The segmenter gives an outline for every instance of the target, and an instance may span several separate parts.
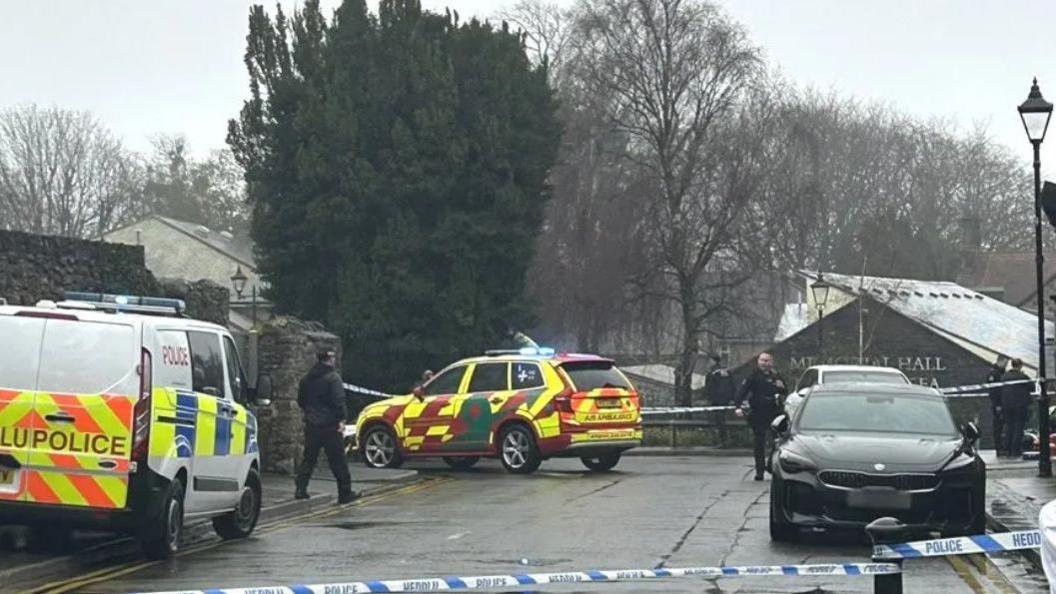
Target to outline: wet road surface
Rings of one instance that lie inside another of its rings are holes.
[[[168,563],[129,563],[110,571],[72,581],[57,576],[52,591],[119,593],[298,584],[313,584],[458,575],[468,576],[572,570],[867,562],[870,549],[866,541],[847,536],[809,535],[799,544],[771,544],[768,532],[768,482],[751,481],[750,461],[744,458],[627,458],[611,473],[587,473],[576,460],[548,461],[537,474],[525,477],[507,475],[495,461],[485,461],[472,471],[455,473],[432,463],[411,464],[431,480],[343,508],[329,509],[309,517],[264,527],[253,538],[238,542],[203,545]],[[536,592],[873,592],[872,577],[793,576],[757,578],[684,579],[631,583],[533,587]],[[935,558],[909,561],[905,578],[906,592],[952,593],[1015,592],[1007,582],[986,575],[967,558],[953,561]]]

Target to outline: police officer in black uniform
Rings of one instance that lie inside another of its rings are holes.
[[[764,480],[765,463],[771,423],[781,411],[783,398],[788,392],[783,380],[773,369],[773,358],[768,352],[758,355],[757,366],[743,382],[738,393],[737,400],[740,404],[736,414],[744,415],[743,410],[747,405],[749,423],[753,433],[753,446],[755,461],[755,481]]]
[[[351,490],[351,479],[344,451],[344,429],[347,413],[343,382],[336,370],[336,354],[332,351],[322,351],[317,354],[317,362],[300,382],[297,401],[304,414],[304,458],[298,470],[295,482],[296,488],[295,497],[300,500],[309,498],[307,487],[315,468],[320,450],[324,450],[331,470],[337,482],[339,504],[353,501],[358,495]]]
[[[993,440],[999,457],[1005,455],[1005,443],[1004,434],[1005,418],[1002,405],[1002,388],[998,386],[989,389],[988,394],[991,403],[993,424]],[[1006,371],[1007,359],[1004,355],[998,357],[986,377],[985,383],[1000,383]]]

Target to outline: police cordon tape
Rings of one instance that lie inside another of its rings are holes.
[[[373,396],[376,396],[384,398],[389,398],[393,396],[379,391],[378,391],[355,385],[354,384],[344,383],[343,387],[345,391],[350,392]]]
[[[901,574],[901,567],[894,563],[853,563],[849,564],[834,564],[706,567],[659,569],[637,569],[498,575],[466,577],[445,577],[366,581],[326,584],[174,591],[153,594],[335,594],[386,593],[474,590],[515,587],[530,585],[645,581],[657,579],[702,577],[707,578],[775,576],[867,576]]]
[[[890,545],[875,545],[874,550],[874,559],[888,561],[929,557],[984,553],[993,553],[1040,548],[1042,543],[1042,536],[1038,530],[1012,532],[919,541]]]

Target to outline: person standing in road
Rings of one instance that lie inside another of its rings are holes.
[[[1005,422],[1001,404],[1002,387],[998,386],[989,389],[988,393],[991,404],[993,424],[993,439],[996,452],[999,457],[1005,455],[1005,442],[1003,430]],[[984,383],[997,383],[1001,381],[1005,373],[1008,359],[1000,354],[991,368]]]
[[[1032,384],[1024,382],[1019,384],[1003,386],[1001,390],[1001,406],[1005,421],[1004,429],[1006,433],[1004,452],[1008,457],[1021,457],[1023,450],[1023,434],[1028,413],[1032,400]],[[1030,379],[1022,370],[1022,361],[1018,358],[1011,361],[1011,369],[1002,376],[1002,382],[1021,381]]]
[[[705,397],[709,404],[713,406],[726,406],[732,404],[734,399],[734,391],[733,380],[728,369],[722,364],[721,356],[717,354],[711,355],[712,365],[706,377],[705,388]]]
[[[304,436],[304,456],[297,473],[295,482],[296,488],[295,497],[300,500],[309,498],[307,487],[316,466],[320,449],[324,450],[331,470],[337,482],[339,503],[349,503],[358,496],[351,490],[351,479],[344,451],[344,430],[347,413],[343,382],[336,370],[336,354],[332,351],[322,351],[317,354],[317,362],[300,382],[297,401],[304,414],[305,421]]]
[[[755,462],[755,480],[760,481],[764,479],[770,429],[770,425],[781,409],[780,398],[788,393],[783,379],[773,370],[773,358],[768,352],[758,355],[757,366],[743,382],[737,396],[739,407],[737,411],[738,416],[743,416],[745,406],[749,409],[748,418],[753,434],[753,446]]]

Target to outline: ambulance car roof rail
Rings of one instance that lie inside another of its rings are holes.
[[[78,309],[84,309],[88,307],[96,310],[114,313],[129,313],[180,317],[184,315],[186,308],[185,302],[180,299],[143,296],[119,295],[100,293],[64,291],[65,301],[56,304],[59,308]]]

